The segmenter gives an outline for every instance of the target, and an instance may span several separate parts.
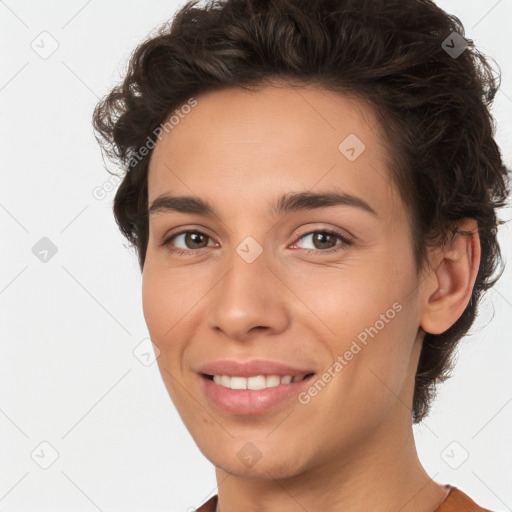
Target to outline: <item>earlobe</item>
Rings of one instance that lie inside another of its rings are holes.
[[[426,293],[420,325],[427,333],[440,334],[452,326],[462,314],[470,300],[480,263],[480,242],[477,221],[473,219],[464,219],[457,227],[457,233],[442,247],[438,248],[438,263],[433,269],[434,292],[431,287]]]

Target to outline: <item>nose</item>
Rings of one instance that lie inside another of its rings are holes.
[[[278,271],[276,265],[272,264],[271,257],[264,251],[253,261],[244,259],[241,255],[234,250],[232,255],[219,265],[224,265],[220,273],[224,275],[209,294],[208,323],[210,328],[224,334],[227,338],[243,342],[266,335],[277,334],[286,330],[290,322],[288,306],[293,295],[277,275]]]

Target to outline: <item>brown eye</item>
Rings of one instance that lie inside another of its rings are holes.
[[[208,245],[207,242],[208,237],[200,232],[188,232],[184,234],[185,236],[184,241],[187,248],[193,249],[205,247]]]
[[[323,230],[308,232],[299,238],[300,243],[299,247],[304,250],[320,252],[329,252],[338,250],[342,250],[346,246],[350,245],[351,241],[340,233]],[[306,247],[309,243],[310,247]]]
[[[183,231],[183,232],[175,234],[167,238],[167,239],[161,244],[168,247],[171,252],[180,252],[192,251],[196,249],[201,249],[213,244],[209,244],[210,238],[208,235],[198,231]]]
[[[313,245],[318,249],[328,249],[334,247],[336,243],[337,236],[324,232],[315,232],[312,237]]]

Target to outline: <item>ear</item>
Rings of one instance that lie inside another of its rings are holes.
[[[420,320],[420,327],[428,333],[439,334],[445,331],[453,325],[463,313],[470,300],[480,263],[480,242],[477,221],[473,219],[465,219],[457,225],[457,232],[445,245],[434,250],[431,258],[432,272],[424,282],[423,309]]]

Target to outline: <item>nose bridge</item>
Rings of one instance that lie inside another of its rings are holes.
[[[254,220],[258,218],[257,212],[252,212],[250,204],[245,214],[236,219],[236,224],[231,231],[229,243],[230,250],[224,264],[231,269],[225,278],[230,289],[249,293],[247,286],[256,286],[259,282],[263,285],[268,284],[268,278],[272,275],[267,267],[272,265],[269,243],[269,234]],[[251,232],[247,227],[253,227]]]
[[[271,284],[270,279],[271,272],[267,268],[270,262],[267,252],[263,250],[263,246],[258,243],[254,238],[250,237],[250,239],[244,239],[238,246],[234,247],[230,256],[226,262],[230,269],[222,281],[221,286],[222,290],[221,299],[225,307],[237,308],[245,305],[255,307],[257,302],[261,300],[261,296],[268,296],[268,289]],[[260,303],[264,304],[264,300]]]
[[[275,288],[278,282],[269,267],[273,267],[270,254],[254,237],[246,237],[235,247],[230,255],[223,263],[225,271],[212,296],[212,301],[210,323],[211,327],[220,328],[228,337],[243,339],[253,327],[265,327],[275,331],[284,328],[287,317],[281,292]]]

